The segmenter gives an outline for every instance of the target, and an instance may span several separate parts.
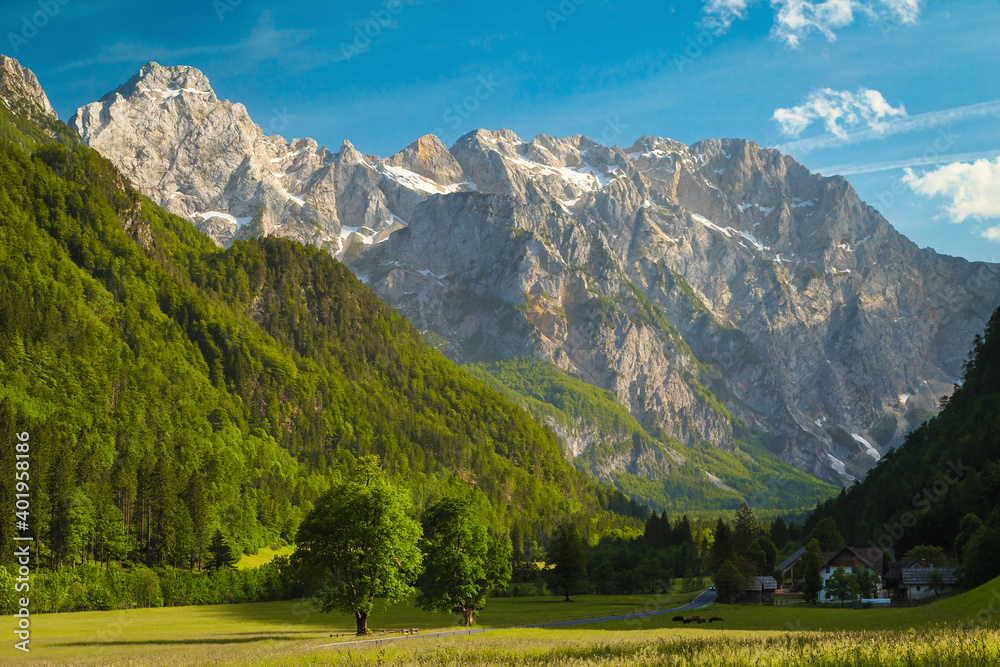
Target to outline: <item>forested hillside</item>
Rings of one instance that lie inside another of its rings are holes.
[[[273,238],[242,242],[222,251],[188,223],[140,197],[111,164],[64,130],[23,134],[24,121],[0,107],[0,246],[0,432],[7,441],[18,431],[30,433],[30,524],[40,562],[56,567],[85,560],[130,559],[159,564],[200,563],[216,527],[247,552],[292,536],[314,500],[361,455],[378,453],[392,477],[412,490],[419,508],[447,492],[478,494],[486,521],[513,529],[526,547],[544,539],[556,522],[575,512],[591,516],[594,528],[637,523],[646,510],[616,491],[599,487],[564,461],[557,437],[518,407],[423,344],[418,333],[324,251]],[[0,477],[0,541],[10,544],[13,528],[13,447],[3,447]]]
[[[809,529],[824,517],[833,517],[849,544],[875,544],[883,548],[895,547],[897,555],[919,544],[937,545],[959,557],[968,584],[979,584],[1000,573],[1000,559],[996,558],[1000,544],[1000,308],[993,315],[983,336],[977,336],[965,368],[963,382],[944,403],[941,413],[911,433],[901,447],[886,455],[864,480],[818,508],[805,527]]]
[[[735,509],[745,502],[766,510],[800,510],[832,496],[837,488],[790,466],[760,444],[757,433],[736,418],[736,439],[731,449],[707,443],[685,446],[659,429],[646,430],[610,392],[578,380],[549,362],[534,360],[519,360],[470,365],[468,371],[524,406],[539,420],[548,420],[574,451],[577,466],[655,509],[688,512]]]

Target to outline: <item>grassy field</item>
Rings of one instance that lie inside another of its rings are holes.
[[[255,555],[249,555],[243,554],[237,564],[237,569],[249,569],[258,567],[267,563],[279,556],[290,556],[294,551],[294,546],[289,545],[278,547],[276,550],[271,547],[262,547]]]
[[[836,631],[898,630],[942,624],[973,626],[983,622],[1000,624],[1000,577],[972,591],[943,598],[922,606],[906,608],[879,608],[855,609],[833,605],[786,604],[773,606],[735,605],[713,605],[698,614],[705,617],[713,615],[724,618],[724,628],[736,630]],[[600,624],[591,627],[612,630],[677,627],[669,616],[657,616],[614,623]]]
[[[328,648],[297,657],[257,655],[253,661],[236,663],[244,665],[389,665],[401,667],[434,667],[558,665],[580,667],[647,667],[704,665],[714,667],[773,667],[795,665],[822,667],[934,667],[957,665],[964,667],[993,667],[1000,662],[1000,631],[993,629],[964,630],[931,628],[918,631],[807,633],[693,630],[687,633],[674,630],[619,631],[567,630],[525,630],[503,631],[478,637],[448,637],[427,642],[389,643],[333,653]]]
[[[32,653],[26,656],[12,649],[13,639],[0,646],[0,664],[103,664],[153,665],[219,664],[244,665],[525,665],[558,664],[570,666],[625,665],[853,665],[859,667],[879,665],[1000,665],[1000,578],[978,589],[915,608],[857,610],[803,605],[755,606],[711,606],[697,612],[700,616],[720,615],[726,620],[721,624],[685,626],[672,623],[670,615],[558,630],[516,629],[476,635],[332,646],[328,644],[353,641],[353,617],[315,613],[302,601],[44,615],[32,617]],[[496,627],[669,608],[684,604],[693,594],[663,596],[581,596],[569,604],[557,597],[492,599],[480,618],[480,626]],[[423,633],[455,627],[453,616],[428,614],[403,603],[385,611],[378,608],[369,623],[377,638],[391,637],[380,631],[416,627]],[[0,623],[13,629],[14,618],[2,617]]]
[[[349,615],[314,613],[304,601],[281,602],[35,615],[32,619],[31,655],[12,649],[13,641],[0,645],[0,664],[89,664],[121,663],[142,665],[210,663],[263,654],[271,655],[300,654],[318,644],[354,638],[355,620]],[[480,627],[501,627],[567,619],[630,613],[645,610],[649,596],[579,596],[567,604],[558,596],[491,599],[477,621]],[[457,628],[457,619],[449,615],[427,613],[409,604],[398,604],[386,610],[378,606],[369,620],[369,628],[380,637],[383,629],[391,633],[407,628],[419,628],[421,632]],[[683,605],[697,593],[663,596],[660,603],[668,607]],[[0,631],[12,630],[15,623],[13,617],[0,617]]]

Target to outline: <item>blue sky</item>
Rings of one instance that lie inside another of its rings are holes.
[[[310,136],[336,150],[346,137],[361,151],[388,156],[427,132],[438,134],[447,144],[476,127],[512,129],[521,136],[585,134],[600,142],[628,146],[645,133],[691,142],[710,137],[744,137],[786,151],[812,170],[845,174],[863,197],[917,244],[975,260],[1000,260],[1000,3],[911,0],[708,0],[682,3],[609,0],[547,0],[472,3],[443,0],[387,0],[383,2],[271,3],[248,0],[178,0],[163,6],[119,0],[9,0],[4,3],[1,50],[35,71],[62,119],[127,80],[145,61],[196,66],[207,74],[218,96],[243,103],[263,129],[290,137]]]

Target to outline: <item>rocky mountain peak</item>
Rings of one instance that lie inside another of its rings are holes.
[[[914,423],[927,414],[958,377],[970,341],[997,304],[1000,268],[921,252],[861,199],[844,179],[814,175],[790,157],[743,139],[708,139],[688,146],[664,137],[643,135],[628,149],[604,146],[578,134],[561,138],[541,134],[526,142],[511,130],[474,130],[446,149],[436,137],[425,135],[388,159],[361,153],[346,139],[335,155],[312,140],[265,136],[240,105],[217,99],[200,71],[149,64],[115,93],[79,110],[72,121],[86,141],[118,165],[142,191],[170,210],[186,216],[223,246],[242,236],[279,235],[320,246],[344,261],[381,296],[458,360],[544,358],[585,381],[611,391],[650,432],[662,432],[684,444],[734,448],[749,428],[786,461],[828,479],[847,483],[860,476]]]
[[[401,151],[383,161],[386,165],[407,169],[441,185],[450,185],[463,183],[465,179],[461,166],[435,135],[429,134],[421,137]]]
[[[16,59],[0,54],[0,98],[7,107],[14,113],[34,121],[45,119],[52,120],[57,120],[57,115],[33,72],[20,64]]]
[[[188,66],[172,66],[166,67],[151,61],[141,67],[139,71],[125,83],[109,93],[101,100],[118,95],[128,100],[140,95],[146,95],[168,99],[182,95],[207,95],[206,101],[213,102],[218,101],[206,75],[196,68]]]

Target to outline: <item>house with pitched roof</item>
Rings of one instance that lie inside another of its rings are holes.
[[[773,595],[778,586],[775,578],[770,576],[756,576],[746,578],[744,602],[761,604],[765,603],[769,603],[773,601]]]
[[[857,573],[864,569],[870,570],[874,573],[881,585],[882,577],[882,550],[876,547],[870,548],[846,546],[838,551],[821,553],[822,564],[820,570],[823,581],[823,588],[819,596],[819,602],[838,602],[840,601],[830,596],[826,589],[826,585],[828,580],[838,567],[843,567],[847,573]]]
[[[884,577],[885,586],[894,599],[908,601],[922,600],[938,594],[953,590],[957,582],[957,576],[954,568],[936,568],[933,563],[928,564],[926,560],[900,560],[891,564]]]
[[[822,577],[824,589],[820,594],[819,602],[833,602],[838,601],[828,595],[825,589],[826,582],[838,567],[843,567],[847,573],[856,573],[863,569],[870,570],[877,576],[877,580],[881,583],[883,574],[882,561],[882,550],[876,547],[872,548],[846,546],[838,551],[826,552],[821,552],[820,557],[821,565],[820,572]],[[802,562],[805,549],[801,547],[778,566],[790,580],[789,589],[794,590],[801,590],[803,580],[805,574]]]

